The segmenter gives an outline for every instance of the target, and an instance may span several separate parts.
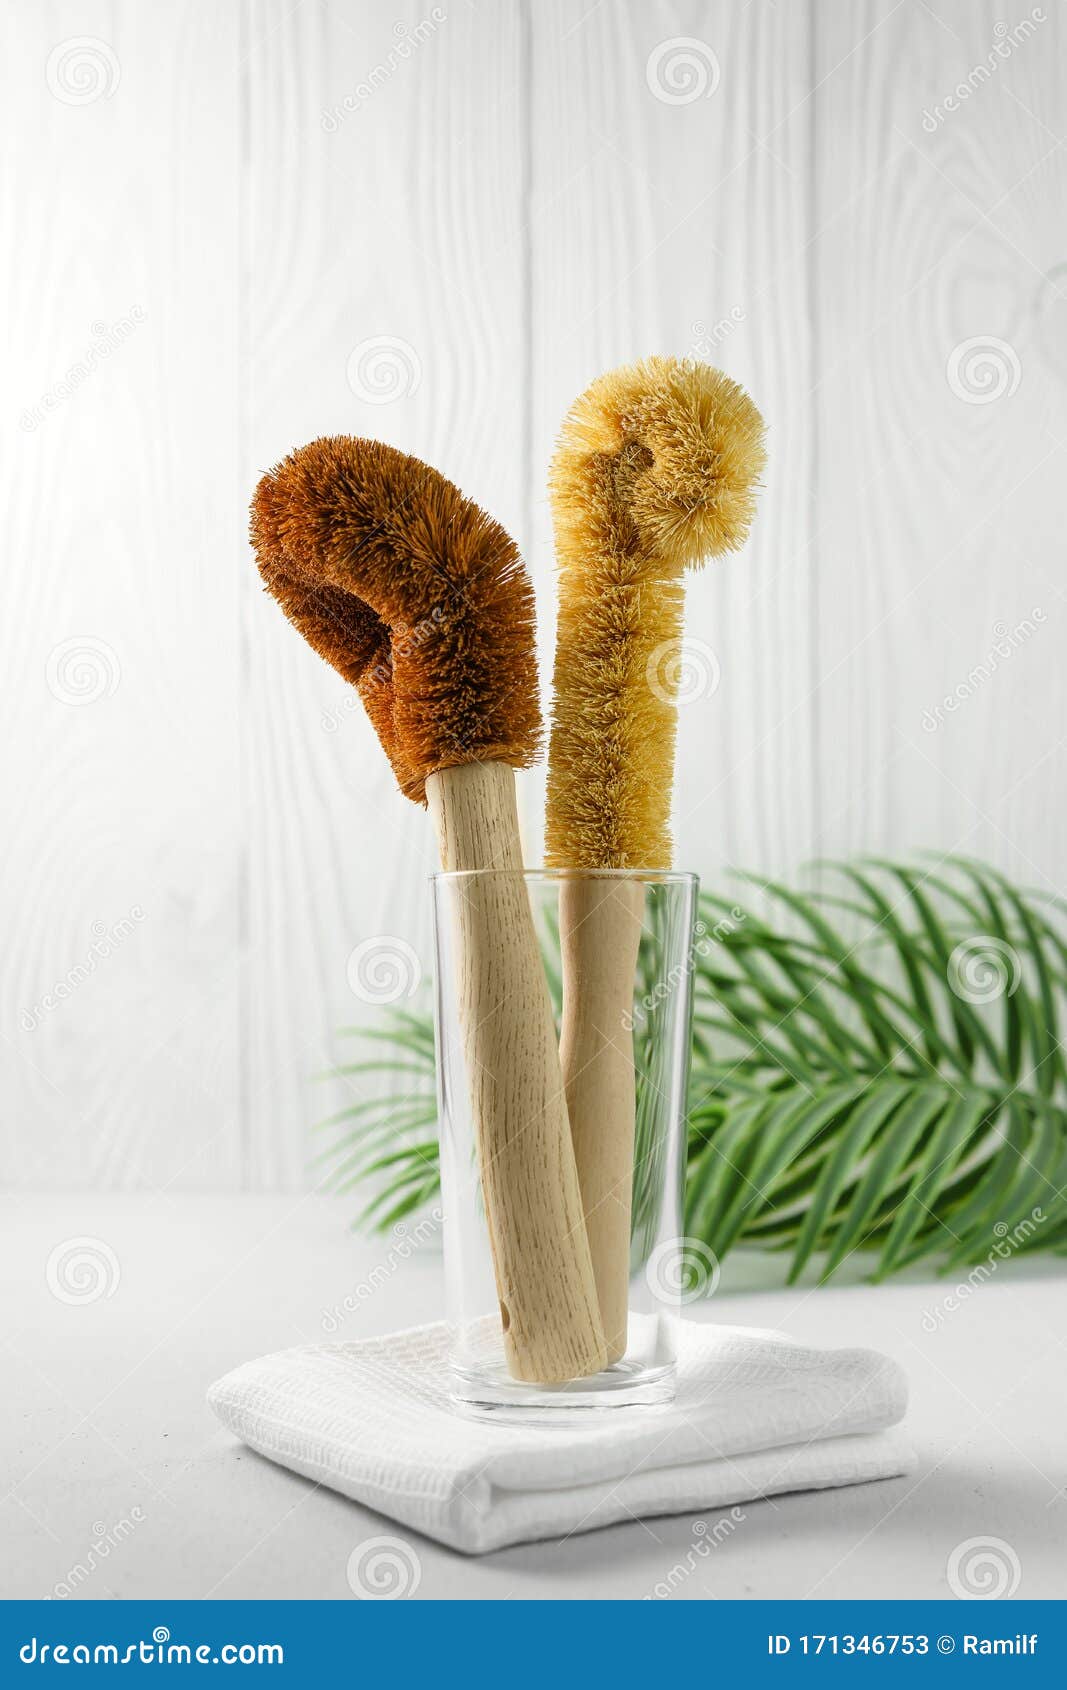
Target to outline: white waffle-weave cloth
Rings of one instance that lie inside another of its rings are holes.
[[[704,1512],[787,1492],[829,1488],[887,1479],[910,1472],[915,1458],[898,1425],[906,1411],[907,1381],[895,1361],[867,1349],[816,1350],[771,1331],[688,1322],[680,1325],[676,1402],[660,1409],[591,1411],[589,1424],[517,1425],[466,1418],[450,1400],[446,1326],[434,1324],[357,1342],[287,1349],[241,1365],[211,1386],[207,1400],[223,1426],[258,1453],[459,1551],[480,1554],[522,1541],[557,1538],[635,1517]]]

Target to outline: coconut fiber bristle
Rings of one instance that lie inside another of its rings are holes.
[[[710,557],[741,548],[748,534],[765,457],[762,419],[744,390],[724,374],[700,363],[657,356],[602,376],[579,398],[566,420],[551,469],[550,486],[561,583],[549,765],[546,859],[551,866],[589,868],[668,867],[672,858],[669,821],[676,721],[675,691],[682,649],[683,572]]]
[[[261,479],[252,503],[251,536],[266,587],[314,649],[357,687],[405,794],[424,803],[426,776],[448,767],[489,759],[527,767],[537,755],[540,733],[532,587],[515,545],[503,529],[445,477],[419,460],[377,441],[333,436],[303,446]]]

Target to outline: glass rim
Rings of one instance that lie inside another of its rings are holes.
[[[619,869],[611,868],[557,868],[538,867],[518,869],[483,869],[436,871],[428,877],[431,885],[457,883],[476,879],[503,878],[520,879],[528,883],[553,883],[570,880],[598,880],[628,882],[637,884],[674,885],[693,888],[699,884],[699,876],[695,872],[652,868]]]

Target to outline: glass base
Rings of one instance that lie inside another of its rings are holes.
[[[451,1400],[459,1411],[469,1417],[512,1423],[579,1424],[600,1412],[632,1409],[644,1412],[669,1405],[675,1397],[676,1369],[672,1351],[664,1355],[665,1343],[650,1344],[643,1359],[628,1355],[596,1375],[556,1385],[530,1383],[514,1379],[508,1371],[499,1339],[499,1324],[494,1321],[491,1335],[488,1321],[460,1354],[453,1354],[450,1367],[452,1381]],[[631,1330],[644,1324],[639,1317],[631,1317]],[[661,1329],[657,1320],[654,1328],[659,1336]]]

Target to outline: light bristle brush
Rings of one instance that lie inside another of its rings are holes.
[[[540,735],[531,583],[516,549],[505,531],[436,470],[379,442],[340,437],[320,439],[294,453],[260,481],[252,506],[252,539],[266,587],[312,646],[358,688],[405,794],[431,806],[444,870],[510,870],[473,879],[456,902],[459,1006],[508,1369],[520,1380],[556,1382],[599,1371],[606,1353],[569,1129],[551,1006],[522,871],[513,770],[534,760]]]
[[[546,860],[551,867],[576,870],[667,869],[671,863],[670,815],[677,709],[673,693],[682,636],[685,570],[743,545],[754,513],[756,487],[765,462],[762,419],[746,393],[723,373],[696,362],[654,357],[601,376],[576,402],[565,422],[549,476],[559,571],[559,612],[547,794]],[[564,989],[561,1057],[586,1219],[610,1361],[626,1351],[635,1102],[631,1012],[645,891],[631,882],[574,877],[561,886],[560,923]]]

